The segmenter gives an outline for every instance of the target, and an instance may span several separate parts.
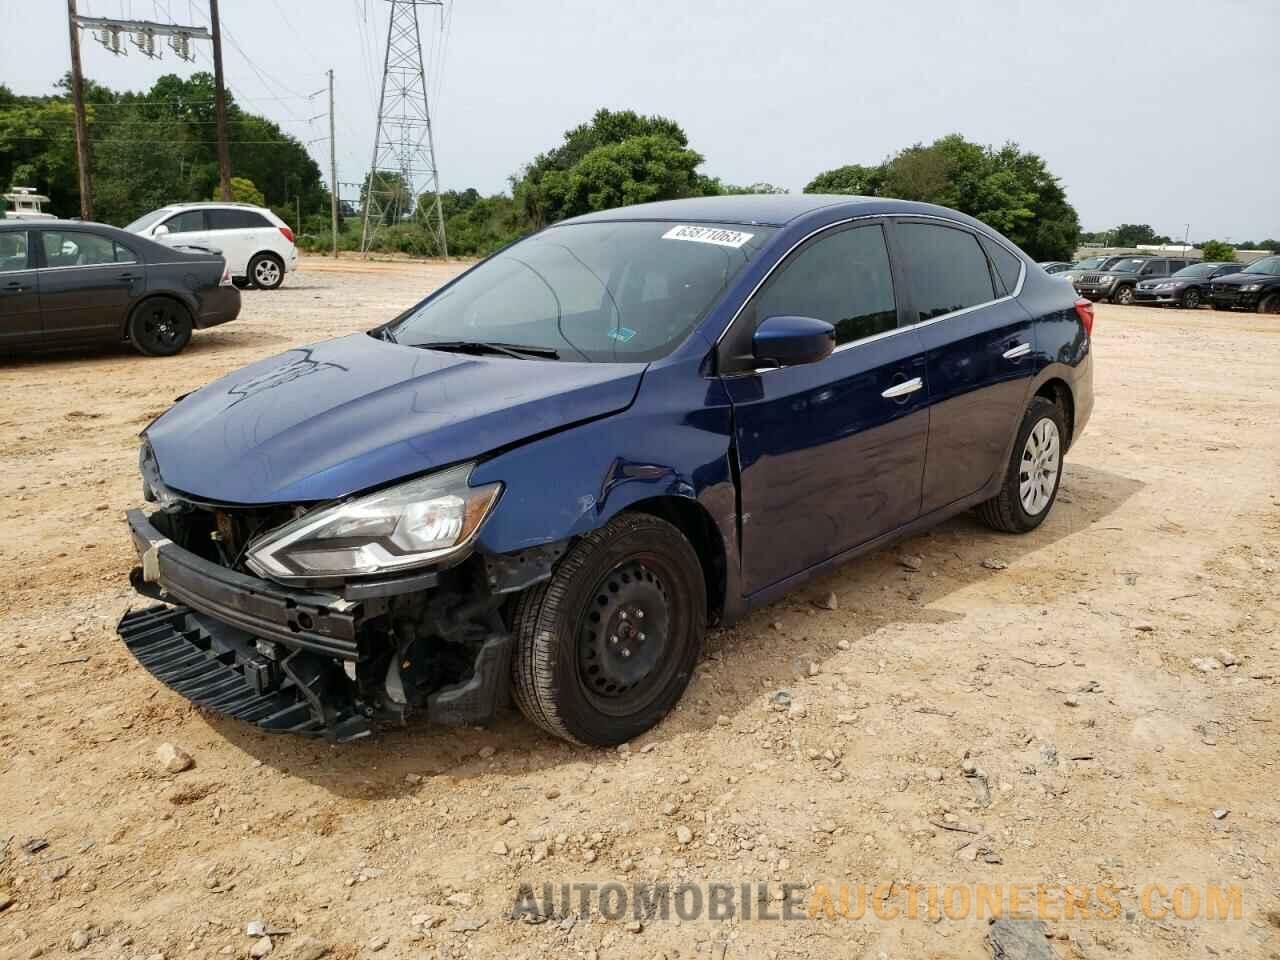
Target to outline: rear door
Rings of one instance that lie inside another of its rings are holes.
[[[248,262],[255,253],[270,248],[275,228],[260,214],[251,210],[231,208],[207,210],[210,235],[213,245],[220,249],[233,276],[247,276]]]
[[[1014,297],[1026,271],[1021,259],[995,242],[987,241],[1000,269],[992,265],[977,234],[959,225],[926,220],[899,220],[894,227],[896,248],[905,270],[911,317],[926,350],[930,408],[928,451],[923,483],[922,513],[931,512],[979,491],[1001,470],[1027,402],[1033,369],[1034,344],[1032,319]]]
[[[837,328],[837,348],[819,363],[724,376],[724,382],[732,402],[741,481],[742,575],[745,593],[754,593],[914,519],[918,513],[928,420],[923,348],[915,331],[900,329],[896,290],[883,224],[876,222],[831,227],[792,252],[743,310],[722,343],[722,356],[750,354],[750,337],[760,322],[771,316],[798,315],[826,320]]]
[[[80,229],[57,228],[39,230],[43,260],[39,270],[40,300],[44,336],[58,340],[113,339],[122,335],[128,312],[133,302],[145,289],[145,270],[132,251],[108,237]]]
[[[34,262],[34,252],[30,232],[23,230],[0,231],[0,347],[28,343],[40,338],[41,322],[38,291],[38,277]]]

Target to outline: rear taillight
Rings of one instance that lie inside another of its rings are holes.
[[[1074,302],[1075,309],[1087,334],[1091,336],[1094,323],[1094,306],[1092,302],[1085,298],[1079,298]]]
[[[286,226],[280,226],[278,229],[288,242],[293,243],[294,241],[294,234],[290,228]]]
[[[232,276],[229,268],[225,268],[220,279],[219,286],[231,286],[233,283]]]

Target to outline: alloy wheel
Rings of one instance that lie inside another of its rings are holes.
[[[1037,516],[1046,509],[1052,498],[1058,478],[1060,459],[1060,440],[1058,428],[1052,420],[1046,417],[1037,422],[1028,435],[1022,454],[1019,478],[1019,495],[1022,506],[1028,515]]]
[[[262,287],[272,287],[279,282],[281,273],[279,264],[270,259],[262,259],[254,267],[254,281]]]
[[[1188,309],[1197,309],[1200,305],[1200,292],[1193,288],[1185,292],[1182,299],[1183,306]]]

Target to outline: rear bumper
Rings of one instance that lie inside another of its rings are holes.
[[[203,329],[233,321],[238,317],[241,309],[241,292],[233,286],[220,286],[204,294],[201,299],[200,306],[195,321],[196,328]]]

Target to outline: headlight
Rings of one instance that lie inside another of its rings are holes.
[[[1064,273],[1062,278],[1069,282],[1073,282],[1076,280],[1076,276],[1071,273]]]
[[[1099,278],[1099,283],[1103,285],[1109,285],[1115,282],[1116,277],[1104,275]]]
[[[247,564],[255,573],[278,580],[309,579],[386,574],[444,559],[466,548],[503,490],[501,483],[472,488],[467,483],[474,465],[469,463],[410,481],[370,495],[311,512],[252,541],[247,548]]]
[[[1160,283],[1155,285],[1154,284],[1154,289],[1160,290],[1173,289],[1176,285],[1173,283]]]
[[[1262,287],[1262,283],[1255,283],[1242,286],[1242,292],[1254,292],[1259,291]]]

